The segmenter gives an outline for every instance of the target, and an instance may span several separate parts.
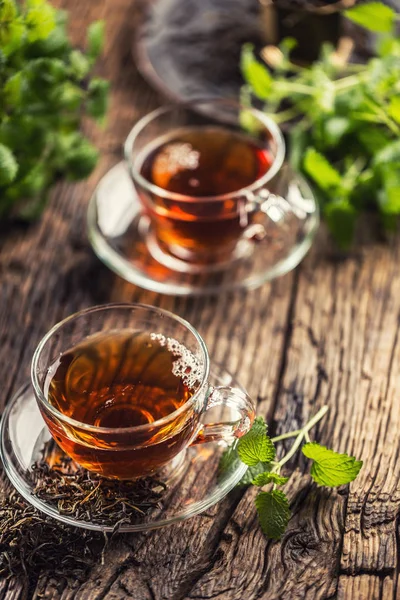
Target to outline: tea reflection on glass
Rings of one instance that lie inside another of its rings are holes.
[[[253,109],[245,109],[251,118],[251,128],[244,125],[240,105],[222,100],[211,103],[217,105],[221,113],[220,118],[208,117],[204,112],[209,103],[199,102],[179,107],[164,107],[145,117],[133,128],[125,144],[125,153],[136,188],[145,211],[150,217],[153,231],[161,248],[178,258],[193,263],[213,263],[228,259],[242,236],[260,209],[257,199],[259,191],[268,189],[268,184],[280,169],[284,156],[284,142],[278,127],[266,115]]]
[[[201,443],[217,439],[229,441],[247,431],[255,414],[251,400],[240,390],[228,387],[212,388],[208,385],[209,359],[203,340],[190,325],[178,317],[159,309],[142,305],[108,305],[83,311],[56,325],[39,344],[32,361],[32,380],[39,407],[51,434],[60,447],[81,466],[108,477],[123,479],[133,479],[156,473],[162,466],[170,464],[190,443]],[[225,424],[202,425],[200,416],[210,407],[219,404],[235,405],[239,416],[237,421]]]

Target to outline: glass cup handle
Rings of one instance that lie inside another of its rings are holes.
[[[249,396],[239,388],[233,388],[226,386],[210,387],[208,393],[205,411],[215,407],[223,405],[236,409],[240,415],[239,419],[233,421],[221,423],[201,423],[194,439],[191,444],[196,444],[222,440],[230,444],[236,439],[244,435],[250,428],[253,422],[255,415],[255,408],[253,402]]]
[[[284,226],[288,217],[294,215],[297,219],[302,220],[306,219],[308,215],[315,212],[315,201],[311,198],[303,197],[296,182],[291,180],[290,172],[286,168],[277,185],[277,190],[282,191],[273,192],[264,187],[256,193],[250,191],[243,200],[239,208],[240,212],[240,221],[244,229],[243,237],[248,240],[255,241],[262,241],[265,237],[267,232],[264,224],[259,222],[253,224],[249,224],[249,215],[258,212],[267,218],[267,222],[280,226]]]

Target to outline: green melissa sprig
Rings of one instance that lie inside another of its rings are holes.
[[[65,12],[57,10],[46,0],[26,0],[20,3],[13,0],[0,0],[0,218],[11,213],[27,219],[37,217],[44,207],[48,190],[57,178],[64,176],[71,180],[83,179],[90,174],[97,162],[98,152],[80,131],[82,118],[87,115],[102,124],[106,113],[109,84],[103,79],[90,76],[103,47],[105,25],[101,22],[92,23],[88,28],[85,50],[72,47],[67,34]]]
[[[262,417],[256,418],[251,429],[241,438],[233,443],[222,455],[219,467],[221,473],[225,473],[235,468],[240,460],[249,467],[239,485],[243,486],[254,485],[261,489],[256,496],[255,503],[262,531],[269,539],[279,539],[285,531],[291,516],[289,501],[284,491],[278,488],[285,485],[289,478],[281,475],[281,468],[301,449],[304,456],[312,460],[311,477],[319,486],[335,487],[347,484],[356,478],[362,466],[362,462],[346,454],[341,454],[310,440],[309,432],[323,417],[328,409],[325,405],[316,414],[303,428],[271,438],[267,434],[267,426]],[[295,438],[290,450],[280,459],[276,461],[275,443],[290,438]],[[272,489],[265,490],[264,487],[272,485]]]
[[[291,52],[297,43],[289,37],[283,41],[278,48],[268,47],[263,51],[264,64],[254,55],[252,46],[244,45],[240,67],[247,84],[242,91],[242,104],[251,106],[253,94],[280,125],[289,124],[289,158],[294,168],[304,173],[312,182],[326,221],[335,240],[341,248],[348,249],[353,241],[358,214],[376,209],[385,228],[393,228],[400,213],[400,38],[396,33],[396,26],[400,18],[393,9],[378,2],[357,5],[344,12],[345,17],[378,34],[376,55],[364,64],[348,62],[330,45],[323,46],[319,59],[311,65],[300,65],[291,60]]]

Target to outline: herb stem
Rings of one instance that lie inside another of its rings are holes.
[[[273,443],[286,439],[293,437],[295,437],[300,434],[302,430],[300,429],[286,433],[282,434],[271,439],[271,440]]]
[[[335,87],[336,92],[346,90],[359,84],[360,82],[360,76],[358,75],[351,75],[346,77],[336,80],[338,81],[333,82]]]
[[[328,410],[328,406],[323,406],[306,425],[302,428],[298,434],[296,439],[288,453],[280,460],[278,464],[282,467],[285,464],[291,459],[298,449],[303,439],[319,420],[321,420]]]
[[[290,120],[300,115],[299,111],[293,107],[276,113],[272,115],[275,122],[279,124]]]
[[[313,96],[315,92],[315,88],[311,86],[299,83],[293,83],[289,81],[285,82],[286,81],[277,81],[275,85],[276,89],[280,89],[278,90],[289,93],[292,92]]]

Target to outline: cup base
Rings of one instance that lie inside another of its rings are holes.
[[[211,442],[190,447],[178,455],[154,476],[168,487],[163,500],[163,505],[154,509],[151,513],[143,516],[139,512],[134,522],[121,524],[118,529],[125,532],[144,531],[159,528],[189,518],[207,510],[227,495],[242,478],[247,468],[243,463],[237,462],[229,472],[222,474],[218,472],[219,459],[226,447],[222,442]],[[16,489],[26,501],[42,512],[62,522],[72,526],[101,531],[113,531],[116,523],[112,521],[99,523],[89,516],[77,518],[70,514],[60,513],[56,504],[35,495],[35,487],[32,466],[42,455],[45,444],[52,439],[38,408],[30,383],[26,384],[8,403],[3,415],[0,432],[1,445],[0,450],[5,472]],[[230,386],[244,389],[224,367],[213,364],[209,380],[212,386]],[[236,421],[240,416],[237,411],[229,407],[219,407],[206,412],[207,422]]]
[[[254,244],[245,239],[240,240],[231,254],[227,257],[211,261],[196,262],[189,254],[184,252],[181,248],[170,248],[174,252],[169,252],[157,239],[148,222],[143,222],[141,226],[142,228],[142,234],[145,238],[148,250],[151,256],[160,264],[176,272],[201,275],[215,273],[231,268],[235,263],[251,256],[254,250]]]

